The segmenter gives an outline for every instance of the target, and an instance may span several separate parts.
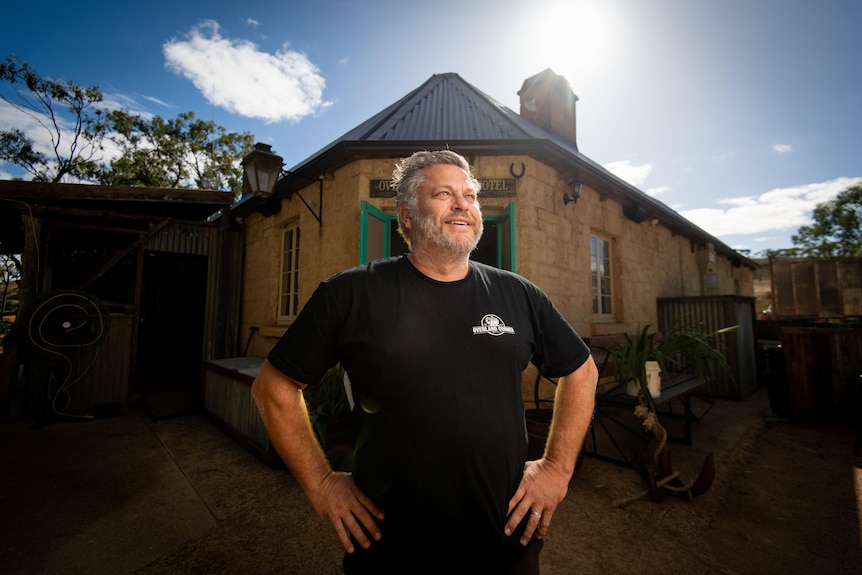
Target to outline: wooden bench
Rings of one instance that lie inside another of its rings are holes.
[[[611,350],[616,340],[613,336],[595,336],[586,340],[591,349],[599,371],[595,411],[583,448],[585,454],[603,460],[627,466],[633,465],[633,457],[626,445],[625,438],[629,438],[637,444],[646,445],[650,438],[643,430],[642,422],[634,416],[634,408],[638,402],[637,398],[627,394],[624,383],[615,380]],[[661,395],[652,400],[660,420],[664,417],[683,419],[684,431],[682,437],[668,433],[668,439],[690,445],[692,441],[692,423],[700,419],[693,414],[691,403],[692,396],[704,387],[705,382],[688,373],[662,373]],[[551,381],[538,374],[535,382],[534,399],[537,410],[545,404],[553,404],[553,398],[541,383]],[[681,404],[683,410],[673,410],[676,404]]]
[[[674,373],[667,376],[662,376],[660,397],[652,399],[656,409],[668,406],[669,410],[659,414],[673,417],[679,415],[684,419],[684,436],[678,439],[689,446],[692,442],[692,428],[691,424],[695,419],[691,407],[691,396],[705,384],[694,375],[685,373]],[[637,403],[637,398],[629,395],[625,391],[624,386],[620,385],[613,393],[606,396],[603,400],[605,404],[633,408]],[[672,410],[675,401],[680,401],[683,406],[682,414],[676,414]],[[677,439],[673,436],[669,435],[667,439]]]

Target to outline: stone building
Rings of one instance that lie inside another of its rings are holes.
[[[658,298],[697,296],[753,296],[753,272],[759,266],[677,214],[674,210],[610,173],[577,150],[575,108],[577,99],[566,80],[548,69],[525,81],[520,90],[520,114],[514,112],[452,73],[434,75],[421,86],[289,170],[281,170],[273,190],[249,190],[232,209],[232,216],[241,220],[245,231],[244,280],[240,333],[250,333],[248,356],[265,356],[322,279],[341,270],[375,258],[403,253],[405,248],[396,231],[396,206],[388,184],[395,162],[417,150],[449,148],[466,156],[484,187],[480,197],[487,232],[474,258],[516,272],[541,286],[583,337],[637,331],[640,326],[658,323]],[[281,168],[281,158],[260,144],[255,154]],[[247,171],[254,168],[248,156]]]

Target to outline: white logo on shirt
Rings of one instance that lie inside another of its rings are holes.
[[[499,336],[505,334],[515,334],[514,328],[506,326],[505,324],[499,316],[492,314],[487,314],[482,318],[480,326],[473,326],[473,334],[489,334],[493,336]]]

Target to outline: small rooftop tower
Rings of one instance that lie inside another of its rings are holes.
[[[548,67],[543,71],[525,80],[518,94],[520,98],[520,115],[544,129],[573,144],[577,150],[576,133],[576,119],[575,106],[578,99],[565,78],[555,73]]]

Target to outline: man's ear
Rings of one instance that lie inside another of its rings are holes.
[[[405,228],[411,231],[413,226],[413,221],[412,217],[405,204],[400,204],[398,207],[399,216]]]

